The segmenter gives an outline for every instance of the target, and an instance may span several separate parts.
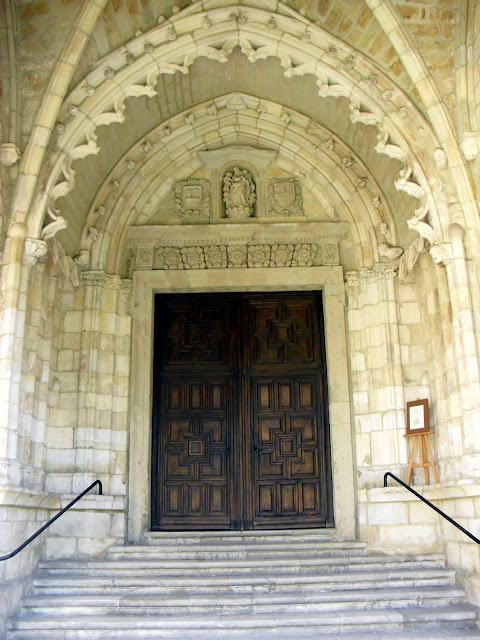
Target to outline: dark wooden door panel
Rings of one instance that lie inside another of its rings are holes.
[[[155,320],[154,392],[152,454],[152,529],[267,528],[333,526],[329,449],[325,360],[319,295],[312,292],[301,294],[227,294],[157,297]]]
[[[321,472],[322,426],[318,420],[322,413],[321,408],[320,386],[318,376],[307,378],[261,378],[252,380],[253,392],[253,456],[254,526],[288,526],[294,518],[298,527],[307,523],[311,526],[325,524],[328,518],[326,499],[327,483],[322,483]]]
[[[229,464],[230,445],[229,410],[232,382],[228,380],[186,381],[163,382],[162,431],[160,435],[157,465],[159,481],[157,517],[155,525],[164,528],[182,525],[187,527],[230,526],[230,498],[229,494],[231,470]]]

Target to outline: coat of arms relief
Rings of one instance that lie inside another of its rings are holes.
[[[177,182],[175,186],[175,216],[180,218],[203,217],[210,217],[210,184],[209,180],[203,179],[189,179],[189,180]]]
[[[301,187],[300,183],[297,178],[277,178],[269,180],[268,191],[268,198],[267,215],[272,216],[303,216],[304,214]]]
[[[254,205],[256,201],[256,187],[251,172],[238,166],[235,166],[225,172],[223,179],[223,199],[225,203],[225,213],[228,218],[247,218],[252,216],[254,212]]]

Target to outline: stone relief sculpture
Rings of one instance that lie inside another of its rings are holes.
[[[52,240],[57,233],[67,227],[67,220],[59,214],[59,211],[48,208],[47,213],[53,221],[44,226],[41,232],[41,239],[45,241]]]
[[[399,277],[403,280],[413,269],[418,259],[419,255],[435,245],[435,230],[428,223],[422,221],[427,217],[429,210],[428,203],[421,207],[415,210],[415,215],[407,221],[407,226],[412,230],[416,231],[419,235],[413,242],[402,257],[399,266]],[[440,253],[434,251],[433,256],[440,260]]]
[[[238,166],[235,166],[226,172],[223,179],[223,197],[226,207],[226,216],[230,218],[247,218],[252,216],[254,211],[253,207],[256,200],[256,192],[255,185],[252,174],[247,169],[243,169]]]
[[[209,217],[210,213],[210,182],[205,179],[191,179],[189,180],[177,182],[175,186],[175,216],[180,218],[201,217]]]
[[[380,256],[388,260],[395,260],[400,257],[403,253],[403,249],[400,247],[394,245],[394,240],[390,230],[386,223],[382,223],[379,228],[380,232],[384,237],[385,241],[378,244],[378,251]]]
[[[268,200],[267,215],[272,216],[293,216],[304,215],[302,195],[300,181],[296,178],[277,178],[269,181],[268,192]]]

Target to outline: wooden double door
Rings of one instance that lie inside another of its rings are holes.
[[[303,293],[239,294],[157,295],[155,305],[155,333],[152,452],[152,530],[285,528],[333,526],[333,520],[325,355],[321,293]]]

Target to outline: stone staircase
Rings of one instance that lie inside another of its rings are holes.
[[[145,546],[112,546],[106,558],[90,560],[61,560],[42,563],[34,582],[34,593],[24,600],[22,613],[10,623],[7,638],[11,640],[126,640],[163,639],[200,640],[230,639],[255,640],[272,638],[307,639],[332,639],[341,634],[343,640],[367,640],[480,638],[476,609],[466,602],[463,591],[455,586],[454,572],[446,567],[443,555],[394,556],[366,553],[364,543],[333,540],[323,529],[302,531],[173,533],[151,534]]]

